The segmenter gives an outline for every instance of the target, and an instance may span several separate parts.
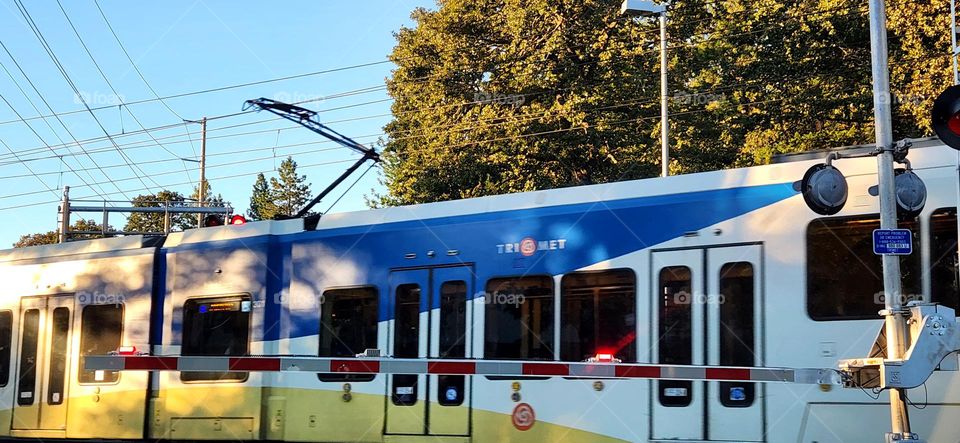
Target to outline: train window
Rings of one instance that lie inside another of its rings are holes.
[[[719,292],[722,300],[719,306],[720,337],[719,350],[720,354],[719,365],[724,366],[755,366],[755,338],[754,273],[753,266],[746,262],[724,264],[720,269]],[[727,407],[748,407],[753,404],[755,393],[754,383],[733,382],[720,382],[720,403]]]
[[[49,366],[47,388],[47,403],[51,405],[63,404],[64,388],[64,384],[66,375],[67,355],[70,320],[70,312],[68,308],[64,307],[58,307],[53,310],[52,317],[52,329]]]
[[[878,311],[884,309],[881,257],[873,253],[872,240],[873,231],[880,228],[879,217],[875,215],[815,219],[807,227],[807,311],[811,318],[818,321],[835,320],[879,319]],[[903,303],[921,299],[921,272],[920,253],[901,257]],[[913,231],[915,249],[918,249],[920,234],[916,220],[900,221],[899,227]]]
[[[39,340],[39,327],[40,311],[37,309],[29,309],[24,312],[22,322],[22,331],[21,348],[19,366],[19,379],[17,385],[17,404],[21,406],[28,406],[34,404],[34,396],[36,388],[37,367],[37,363]]]
[[[394,343],[393,356],[397,358],[420,358],[420,326],[419,321],[420,317],[421,289],[419,285],[413,284],[404,284],[397,287],[394,309]],[[417,397],[418,376],[409,374],[398,374],[393,376],[393,386],[392,401],[395,405],[404,406],[416,405]]]
[[[439,326],[439,358],[464,358],[466,347],[465,337],[466,331],[466,307],[467,285],[465,281],[448,281],[440,285]],[[439,375],[438,380],[438,403],[443,406],[460,406],[464,400],[465,377],[461,375]]]
[[[658,360],[660,364],[689,365],[693,363],[692,356],[693,345],[692,334],[692,276],[690,268],[683,266],[661,268],[659,275],[659,293],[662,298],[659,302],[658,351]],[[691,405],[693,384],[691,381],[658,381],[658,400],[664,407],[685,407]]]
[[[486,291],[487,302],[485,311],[485,358],[500,359],[552,360],[554,356],[554,293],[552,276],[529,276],[521,277],[492,279],[488,281]]]
[[[608,354],[624,362],[636,362],[636,280],[634,271],[627,269],[598,272],[579,272],[565,275],[561,281],[561,336],[560,359],[566,361],[580,361],[602,354]]]
[[[957,239],[958,241],[956,208],[943,208],[932,212],[930,219],[930,270],[932,301],[954,309],[960,312],[960,284],[958,280]]]
[[[378,291],[372,287],[360,287],[328,290],[323,293],[319,337],[319,357],[354,357],[369,348],[377,348],[378,306]],[[369,381],[374,380],[375,374],[344,374],[322,373],[317,375],[321,381],[330,382],[348,381],[352,382]]]
[[[84,307],[81,316],[80,350],[81,355],[106,355],[118,349],[121,344],[123,317],[123,304],[108,304],[106,305],[89,305]],[[80,370],[79,375],[79,383],[112,383],[117,381],[120,375],[118,371],[89,370]]]
[[[9,379],[11,356],[12,339],[13,335],[12,326],[12,311],[0,311],[0,387],[7,386]]]
[[[182,356],[240,356],[248,354],[251,304],[249,296],[245,295],[223,297],[191,299],[184,302]],[[249,374],[245,372],[211,372],[180,372],[180,379],[185,382],[202,381],[245,381]]]

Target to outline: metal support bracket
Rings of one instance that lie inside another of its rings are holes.
[[[960,367],[957,354],[960,349],[960,329],[953,309],[935,304],[914,302],[908,305],[910,313],[908,322],[909,332],[909,348],[903,359],[888,359],[875,352],[883,349],[886,339],[882,332],[876,340],[870,357],[844,360],[839,361],[840,370],[844,375],[846,387],[891,389],[910,389],[922,385],[935,370],[948,371],[957,371]]]

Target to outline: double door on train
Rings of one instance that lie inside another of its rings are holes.
[[[656,251],[652,253],[651,280],[654,297],[652,334],[657,338],[653,350],[654,361],[663,364],[726,366],[761,366],[763,362],[761,341],[762,325],[762,246],[758,244],[689,249]],[[729,382],[653,381],[652,410],[652,439],[735,441],[764,441],[763,386],[752,383]]]
[[[472,301],[469,295],[473,293],[474,278],[472,265],[396,271],[390,274],[391,319],[387,355],[398,358],[472,358],[472,328],[467,326],[472,316]],[[389,376],[385,433],[394,435],[468,436],[470,431],[471,380],[469,376],[433,375],[406,375],[398,374]]]
[[[19,322],[15,396],[12,428],[16,430],[51,430],[62,431],[66,427],[70,356],[73,341],[74,297],[70,296],[28,297],[22,299]]]

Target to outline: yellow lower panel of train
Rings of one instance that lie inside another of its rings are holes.
[[[267,398],[269,426],[266,438],[273,440],[302,441],[328,441],[381,442],[384,425],[384,396],[351,392],[348,401],[344,400],[344,392],[321,390],[285,388],[270,388]]]
[[[260,388],[223,385],[201,389],[191,387],[162,390],[159,396],[150,399],[149,439],[245,440],[306,441],[348,441],[355,442],[414,441],[429,438],[433,441],[461,441],[462,437],[449,437],[414,435],[383,435],[385,424],[385,396],[352,392],[347,402],[342,391],[284,388]],[[71,397],[66,438],[93,438],[140,439],[144,434],[144,394],[141,390]],[[618,440],[567,426],[539,421],[523,432],[515,428],[510,414],[473,409],[469,431],[474,442],[494,442],[501,441],[524,442],[556,441],[573,442],[613,442]],[[0,409],[0,423],[9,422],[13,411]],[[454,425],[437,416],[433,427],[442,428]],[[18,430],[13,433],[20,437],[29,437],[31,430]],[[422,425],[421,418],[410,417],[414,425]],[[449,417],[461,417],[462,409]]]
[[[500,442],[504,441],[515,442],[587,442],[596,443],[619,442],[624,441],[590,432],[581,430],[559,424],[550,423],[538,420],[527,430],[521,431],[513,426],[511,414],[473,409],[473,442]]]
[[[132,390],[130,391],[108,392],[104,391],[93,395],[72,396],[68,397],[67,432],[67,438],[100,438],[123,439],[138,439],[143,437],[145,404],[145,391]]]
[[[151,418],[149,438],[159,439],[247,440],[258,439],[260,434],[261,389],[221,383],[201,386],[161,390],[158,397],[150,399]]]

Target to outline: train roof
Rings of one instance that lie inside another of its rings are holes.
[[[28,247],[0,250],[0,262],[9,262],[50,258],[109,253],[114,253],[120,251],[128,251],[154,247],[162,243],[162,237],[137,235],[127,235],[129,236],[73,241],[62,244],[41,245]]]

